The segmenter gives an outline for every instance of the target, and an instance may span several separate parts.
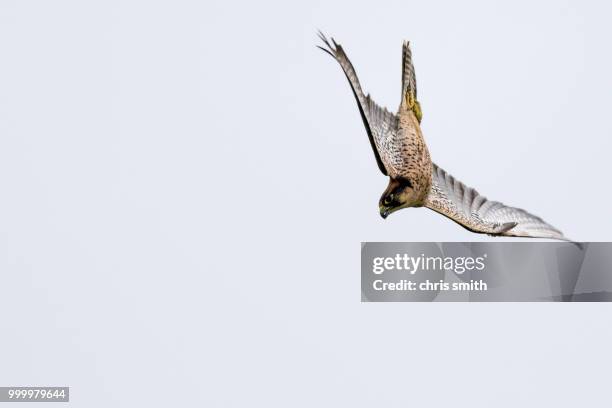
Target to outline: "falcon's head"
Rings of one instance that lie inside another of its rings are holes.
[[[409,179],[400,177],[401,178],[390,178],[389,184],[380,198],[379,205],[380,214],[384,219],[390,214],[400,209],[418,205],[418,196]]]

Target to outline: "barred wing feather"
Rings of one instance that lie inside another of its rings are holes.
[[[567,240],[560,231],[536,216],[524,210],[508,206],[496,201],[489,200],[474,189],[465,185],[434,163],[432,171],[432,184],[429,196],[425,202],[425,206],[444,215],[468,229],[474,232],[508,236],[546,238]]]

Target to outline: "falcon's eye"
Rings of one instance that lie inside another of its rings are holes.
[[[393,200],[393,194],[388,195],[390,196],[385,197],[384,202],[385,206],[386,205],[390,204]]]

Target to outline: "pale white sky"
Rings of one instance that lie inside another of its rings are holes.
[[[602,2],[309,1],[296,4],[278,1],[3,1],[0,5],[0,227],[1,315],[3,323],[1,385],[71,385],[71,406],[354,407],[453,406],[457,407],[598,406],[607,389],[594,368],[610,365],[611,328],[605,324],[605,305],[444,304],[360,304],[359,242],[486,240],[425,209],[404,210],[382,221],[376,205],[387,180],[379,173],[349,87],[337,63],[316,48],[318,28],[339,40],[352,60],[366,92],[394,111],[400,99],[401,41],[411,39],[423,112],[423,130],[435,161],[459,179],[493,199],[524,208],[546,219],[574,240],[609,241],[612,224],[609,183],[612,124],[608,121],[612,80],[610,7]]]

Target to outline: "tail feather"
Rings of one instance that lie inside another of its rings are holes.
[[[416,78],[414,66],[412,60],[412,55],[409,42],[405,41],[403,44],[402,61],[402,98],[406,98],[407,93],[411,93],[415,101],[417,98],[417,91]]]
[[[406,41],[403,43],[402,62],[402,104],[412,110],[420,124],[422,117],[422,111],[419,103],[417,99],[417,90],[415,70],[412,60],[412,54],[409,43],[410,42]]]

